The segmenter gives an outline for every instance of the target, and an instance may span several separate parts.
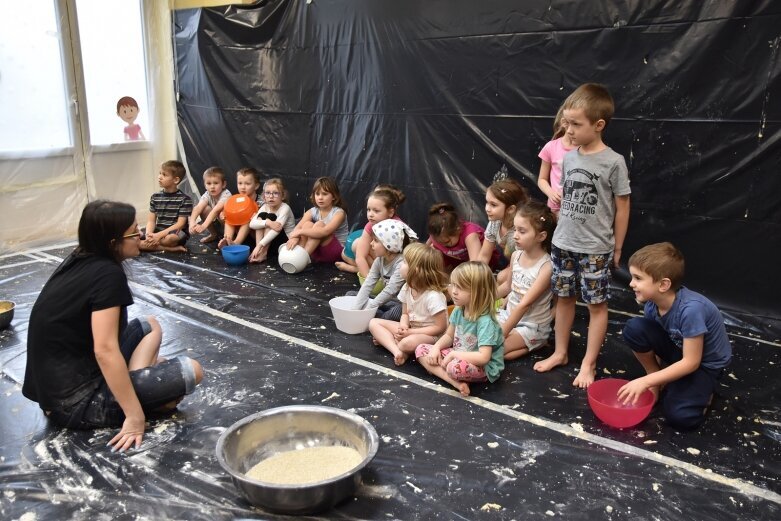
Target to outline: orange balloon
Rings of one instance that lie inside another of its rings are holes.
[[[230,197],[226,202],[224,206],[225,222],[233,226],[241,226],[249,223],[253,216],[258,210],[258,206],[254,199],[242,194],[237,194]]]

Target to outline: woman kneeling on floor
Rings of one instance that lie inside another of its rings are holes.
[[[27,398],[36,401],[54,423],[68,428],[81,429],[122,426],[120,432],[109,441],[112,451],[139,447],[144,434],[146,413],[172,410],[184,395],[192,392],[203,376],[201,364],[184,356],[168,360],[158,356],[162,335],[160,324],[151,316],[127,320],[127,308],[133,300],[122,264],[124,260],[139,255],[139,234],[135,210],[131,205],[108,201],[93,201],[84,208],[78,227],[79,246],[58,267],[44,286],[30,314],[28,336],[26,373],[22,391]]]

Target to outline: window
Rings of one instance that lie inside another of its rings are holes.
[[[139,109],[135,124],[139,125],[144,136],[150,139],[146,78],[146,69],[140,0],[77,0],[76,5],[88,110],[88,118],[91,144],[109,144],[128,140],[123,131],[128,123],[117,117],[117,101],[126,96],[133,97]]]
[[[0,1],[0,115],[3,121],[0,127],[0,151],[24,151],[71,147],[73,143],[69,120],[69,107],[61,47],[61,35],[54,1],[31,0],[22,2]]]

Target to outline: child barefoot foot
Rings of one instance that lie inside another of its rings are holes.
[[[470,395],[470,389],[468,384],[466,383],[462,382],[455,386],[459,391],[462,396],[466,397]]]
[[[578,387],[584,389],[590,386],[594,382],[596,373],[596,369],[595,365],[587,365],[585,364],[581,366],[580,372],[573,382],[573,386]]]
[[[352,273],[356,273],[359,271],[358,270],[357,266],[353,266],[349,264],[344,262],[339,261],[335,263],[335,266],[341,271]]]
[[[225,237],[224,237],[218,241],[218,249],[222,249],[224,247],[229,245],[230,244],[227,238]]]
[[[396,366],[401,366],[405,364],[408,358],[408,355],[399,351],[399,353],[394,353],[394,362]]]
[[[537,372],[547,372],[558,366],[566,365],[568,362],[568,358],[566,354],[562,355],[555,353],[547,358],[534,364],[533,369]]]
[[[372,341],[373,345],[377,346],[381,345],[375,337],[372,337]]]
[[[219,237],[215,235],[210,234],[200,240],[200,243],[205,244],[211,243],[216,241],[220,238]]]

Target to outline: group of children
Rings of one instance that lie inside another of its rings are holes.
[[[369,327],[374,343],[388,349],[398,366],[414,355],[426,370],[454,386],[466,397],[471,382],[497,381],[507,362],[546,346],[554,323],[554,353],[534,364],[534,371],[544,372],[568,363],[568,350],[578,291],[589,312],[586,351],[573,385],[586,389],[595,379],[597,358],[607,332],[610,267],[619,263],[628,226],[630,187],[625,159],[602,142],[602,134],[615,109],[609,92],[599,84],[583,84],[564,101],[555,119],[553,139],[542,148],[538,186],[548,196],[547,205],[530,199],[518,181],[502,175],[489,186],[485,197],[488,226],[462,220],[452,203],[433,204],[428,213],[428,239],[424,244],[397,213],[405,194],[391,185],[377,185],[366,198],[367,225],[351,234],[339,188],[334,180],[324,176],[315,181],[309,200],[313,205],[296,224],[283,183],[279,177],[262,182],[256,169],[240,169],[236,178],[239,194],[257,202],[258,212],[247,222],[238,225],[222,218],[229,194],[223,171],[213,166],[202,175],[206,191],[196,205],[176,187],[185,175],[183,165],[173,160],[162,164],[159,180],[162,191],[153,195],[142,250],[182,251],[189,234],[209,233],[200,242],[218,241],[220,246],[243,242],[254,231],[255,246],[249,260],[261,263],[280,248],[304,247],[312,262],[333,263],[341,270],[357,274],[361,285],[356,298],[356,308],[373,307],[379,310]],[[620,388],[619,397],[627,403],[634,402],[648,389],[658,397],[664,387],[663,409],[669,423],[682,429],[701,424],[721,374],[731,360],[731,348],[719,310],[704,297],[681,286],[684,258],[672,244],[662,243],[644,247],[629,258],[632,288],[638,301],[645,304],[644,317],[628,320],[623,336],[648,374]]]

